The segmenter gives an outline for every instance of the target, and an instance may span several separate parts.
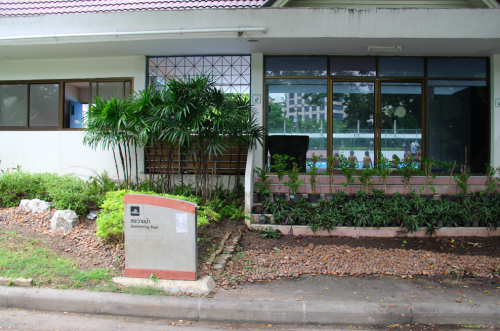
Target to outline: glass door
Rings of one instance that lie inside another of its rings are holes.
[[[380,149],[384,157],[390,160],[394,159],[394,154],[402,160],[411,156],[414,156],[414,162],[419,162],[423,154],[422,150],[425,145],[422,139],[423,120],[422,101],[422,82],[400,82],[380,81],[380,104],[378,117],[379,137]]]
[[[359,168],[363,167],[363,160],[367,161],[366,155],[370,157],[373,162],[364,162],[373,166],[374,155],[376,146],[375,141],[375,116],[376,112],[375,93],[375,82],[357,82],[353,81],[345,82],[332,81],[332,88],[331,120],[332,134],[332,150],[333,154],[343,155],[348,158]]]

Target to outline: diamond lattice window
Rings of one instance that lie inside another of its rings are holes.
[[[148,69],[149,85],[158,86],[164,85],[168,78],[182,79],[187,76],[193,77],[198,74],[213,74],[216,80],[216,85],[226,93],[250,93],[250,56],[246,55],[236,55],[234,56],[184,56],[162,57],[150,57],[148,61]]]

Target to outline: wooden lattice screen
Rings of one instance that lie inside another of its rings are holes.
[[[209,159],[209,165],[210,172],[211,174],[215,168],[215,173],[220,175],[227,174],[238,174],[243,175],[245,171],[248,149],[245,148],[240,151],[238,147],[234,146],[233,148],[226,148],[221,155],[218,156],[216,161],[213,155]],[[169,147],[165,144],[163,147],[150,145],[146,146],[147,150],[145,152],[145,173],[147,174],[151,172],[157,175],[162,167],[164,170],[167,162],[168,150]],[[195,171],[195,166],[190,153],[175,145],[173,156],[173,170],[174,174],[178,174],[182,173],[187,174],[193,174]],[[239,168],[238,165],[238,153],[239,155]],[[148,160],[148,153],[151,160]]]

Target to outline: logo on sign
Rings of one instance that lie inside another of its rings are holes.
[[[131,206],[130,209],[130,215],[133,216],[140,216],[140,207],[138,206]]]

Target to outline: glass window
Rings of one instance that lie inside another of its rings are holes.
[[[380,97],[382,117],[381,144],[382,154],[391,161],[393,159],[393,155],[397,155],[401,160],[412,155],[416,163],[422,157],[422,90],[421,83],[403,83],[381,82],[381,97]]]
[[[300,107],[298,107],[297,110],[297,112],[302,112],[302,108]]]
[[[489,127],[488,90],[486,81],[429,80],[428,85],[428,93],[429,157],[445,161],[457,161],[457,164],[464,164],[466,154],[465,149],[467,146],[467,164],[472,173],[481,173],[485,171],[484,164],[488,162],[489,136]]]
[[[325,114],[320,114],[320,120],[324,120],[325,118]]]
[[[29,127],[59,127],[59,84],[30,84],[30,98],[29,121]]]
[[[294,105],[294,100],[289,100],[289,104],[292,105]]]
[[[275,154],[286,154],[294,157],[298,163],[300,168],[300,172],[307,172],[306,161],[310,160],[312,152],[318,155],[320,154],[326,157],[327,153],[327,128],[325,123],[319,123],[310,119],[309,115],[301,115],[298,113],[293,119],[285,117],[283,113],[283,107],[276,103],[269,102],[266,108],[266,122],[268,123],[269,141],[266,145],[271,156]],[[267,91],[266,100],[277,100],[290,93],[303,93],[302,98],[309,98],[311,104],[322,103],[321,98],[327,95],[327,79],[266,79],[266,88]],[[302,108],[296,108],[298,112]]]
[[[408,77],[424,77],[424,58],[410,58],[402,57],[398,58],[388,57],[379,57],[379,76]]]
[[[123,98],[124,96],[124,87],[123,82],[98,82],[97,85],[97,93],[99,97],[104,98],[108,100],[114,97],[119,98]]]
[[[367,152],[372,161],[371,165],[373,165],[374,149],[374,116],[375,106],[374,83],[370,82],[332,82],[332,89],[333,105],[342,105],[342,110],[336,110],[334,107],[332,111],[333,141],[333,154],[337,153],[342,154],[350,159],[357,168],[363,167],[363,160]]]
[[[317,114],[312,114],[312,119],[316,120],[317,118]]]
[[[28,89],[27,84],[17,84],[13,85],[0,85],[0,127],[27,127],[27,101]]]
[[[266,76],[327,76],[327,57],[266,57]]]
[[[302,99],[298,99],[297,102],[297,104],[302,104]]]
[[[307,112],[309,112],[309,107],[304,107],[304,111]]]
[[[293,99],[295,94],[293,93],[289,93],[289,98],[292,99]]]
[[[294,108],[289,108],[289,113],[293,113],[294,112]]]
[[[291,115],[290,114],[289,119],[293,121],[295,117],[293,116],[295,115]]]
[[[325,110],[325,106],[323,105],[320,106],[320,111],[324,111]]]
[[[312,110],[313,112],[317,111],[317,106],[312,106]]]
[[[439,77],[446,78],[450,77],[459,78],[487,78],[487,59],[483,58],[430,58],[428,61],[428,77]]]
[[[334,76],[376,76],[376,57],[331,57],[330,60],[330,74]]]

